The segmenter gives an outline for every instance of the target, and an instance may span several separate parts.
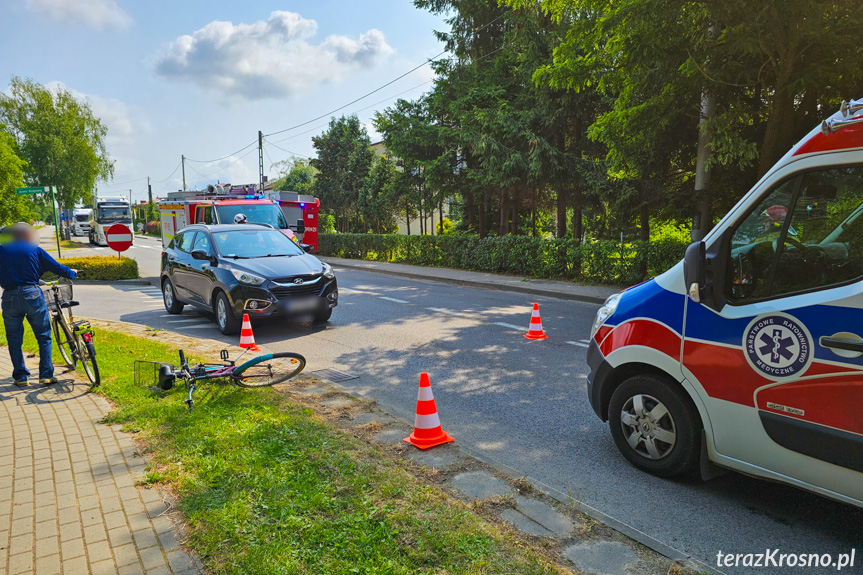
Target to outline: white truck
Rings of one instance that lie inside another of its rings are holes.
[[[121,224],[127,227],[134,237],[134,231],[131,206],[127,197],[95,197],[90,222],[89,239],[90,243],[102,246],[107,245],[106,230],[115,224]]]
[[[70,225],[72,235],[77,236],[89,236],[90,228],[90,221],[93,211],[92,209],[85,209],[79,208],[73,210]]]

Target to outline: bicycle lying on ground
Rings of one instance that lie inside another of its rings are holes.
[[[223,363],[202,363],[195,366],[190,366],[183,350],[179,350],[180,367],[176,370],[173,365],[139,360],[135,364],[136,382],[141,383],[142,377],[153,366],[157,367],[153,372],[156,384],[163,390],[171,390],[178,378],[185,382],[188,394],[185,402],[191,411],[194,405],[193,394],[201,381],[227,378],[240,387],[248,388],[267,387],[287,381],[301,373],[305,367],[306,361],[302,355],[288,352],[262,355],[251,359],[239,365],[235,364],[249,350],[245,350],[234,360],[230,360],[228,350],[222,350],[219,355]]]
[[[72,284],[66,281],[54,281],[50,282],[40,281],[40,285],[46,288],[45,293],[47,306],[50,313],[53,335],[63,359],[69,369],[76,369],[78,360],[81,361],[92,388],[100,384],[100,375],[96,359],[96,352],[93,340],[94,332],[89,322],[85,320],[75,320],[71,308],[80,304],[73,300]],[[67,309],[68,317],[62,312]]]

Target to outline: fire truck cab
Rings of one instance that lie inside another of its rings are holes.
[[[708,479],[719,467],[785,483],[863,508],[863,305],[863,101],[852,101],[795,145],[702,240],[688,246],[684,260],[660,276],[610,297],[596,315],[587,356],[589,401],[598,416],[608,423],[618,449],[636,467],[663,477],[695,471]]]
[[[227,184],[208,186],[207,190],[170,192],[165,199],[159,202],[162,242],[165,247],[184,226],[194,224],[232,224],[236,215],[243,214],[248,222],[272,226],[311,250],[317,250],[317,227],[319,202],[313,197],[314,202],[302,202],[308,205],[300,208],[299,216],[294,224],[290,224],[279,201],[269,198],[258,191],[256,186],[233,186]],[[299,222],[308,223],[304,226],[299,226]]]

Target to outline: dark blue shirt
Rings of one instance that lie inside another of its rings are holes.
[[[14,241],[5,245],[0,245],[0,288],[7,289],[28,285],[38,285],[40,279],[45,272],[51,272],[61,277],[72,279],[77,275],[69,268],[59,263],[43,249],[23,241]]]

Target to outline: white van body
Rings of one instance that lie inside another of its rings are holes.
[[[663,477],[698,470],[708,477],[717,466],[789,484],[863,508],[863,218],[863,105],[853,102],[795,145],[740,201],[701,242],[689,246],[685,260],[658,277],[614,295],[598,312],[588,352],[590,401],[598,416],[608,421],[618,449],[636,466]]]

